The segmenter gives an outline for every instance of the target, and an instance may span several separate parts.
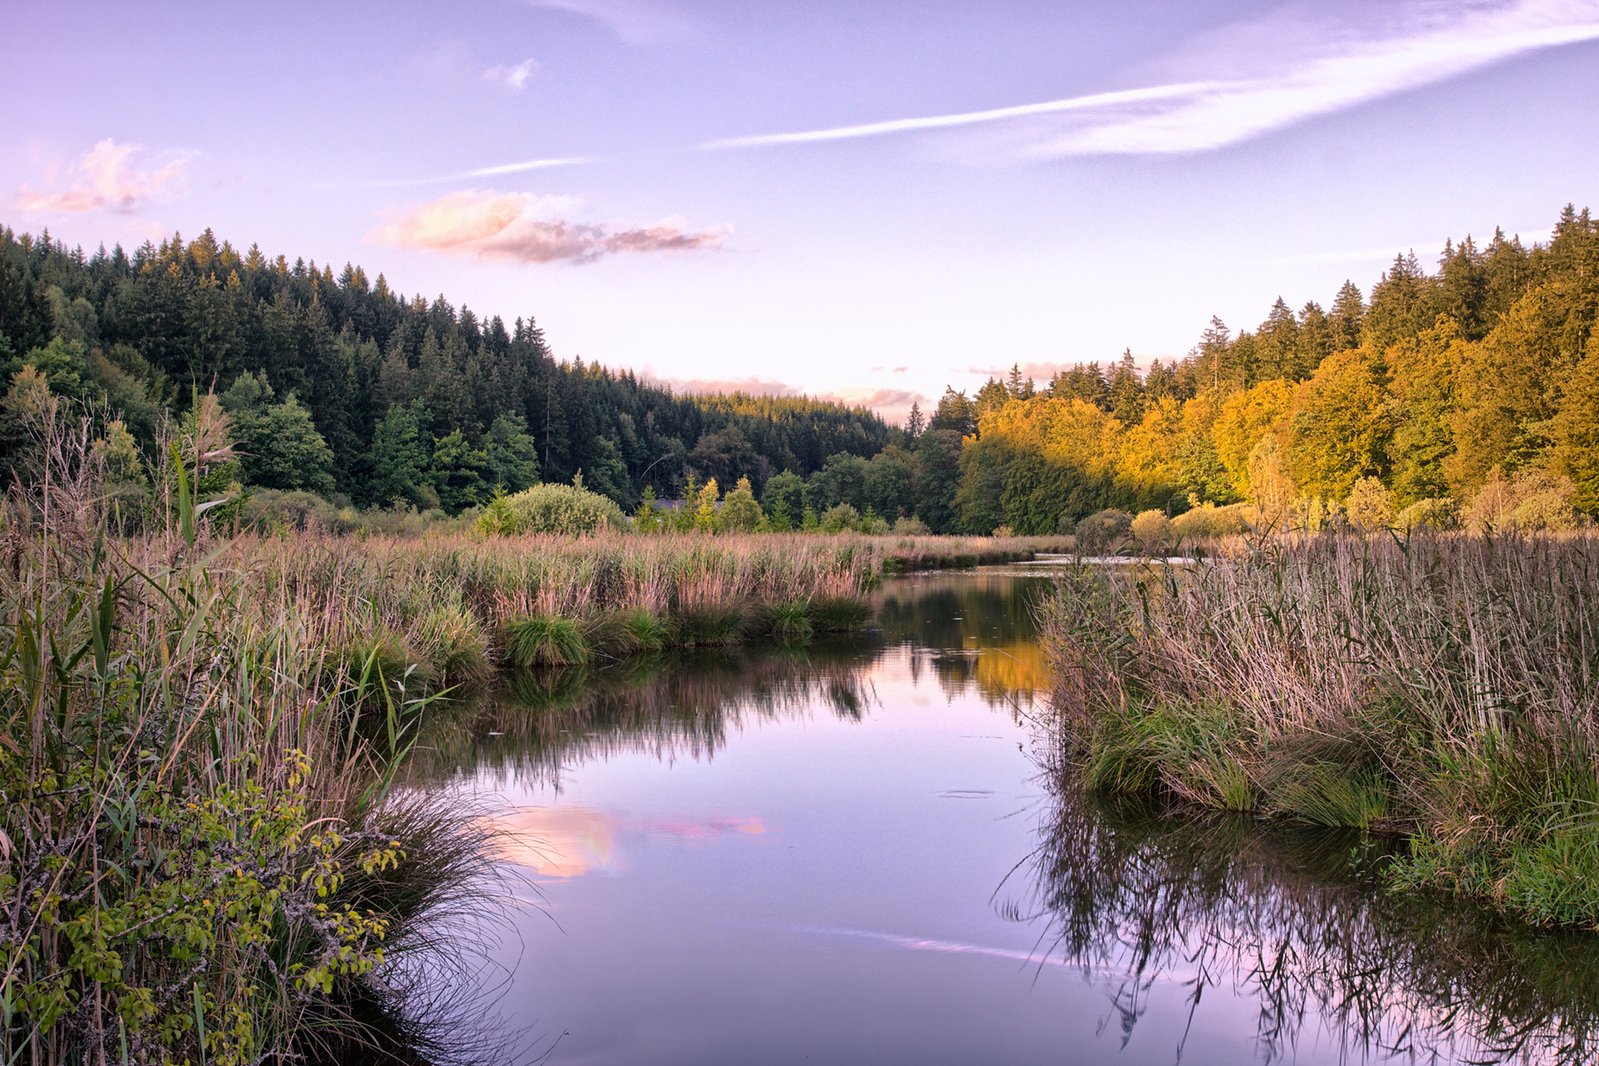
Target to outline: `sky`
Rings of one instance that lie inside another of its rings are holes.
[[[236,246],[384,274],[393,288],[493,315],[536,318],[555,351],[686,387],[826,395],[871,405],[891,418],[1018,364],[1040,380],[1077,361],[1181,357],[1216,314],[1235,330],[1257,326],[1275,299],[1328,304],[1345,278],[1368,291],[1395,254],[1411,250],[1432,266],[1445,239],[1504,231],[1543,241],[1564,204],[1599,205],[1599,0],[1215,0],[796,2],[792,0],[469,0],[452,3],[87,3],[10,0],[0,7],[0,224],[93,248],[212,231]]]

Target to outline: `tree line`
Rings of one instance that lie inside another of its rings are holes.
[[[362,505],[402,502],[456,512],[539,482],[579,483],[656,524],[707,522],[706,487],[739,484],[734,513],[773,529],[908,523],[937,532],[1049,534],[1105,512],[1180,514],[1235,507],[1257,521],[1314,524],[1338,517],[1446,525],[1474,514],[1485,524],[1559,525],[1599,512],[1599,351],[1588,344],[1599,315],[1599,222],[1568,205],[1545,242],[1528,245],[1497,230],[1488,244],[1450,240],[1431,271],[1412,252],[1399,255],[1368,293],[1346,281],[1327,306],[1274,301],[1260,325],[1235,332],[1215,317],[1186,356],[1141,366],[1129,351],[1112,362],[1074,365],[1039,384],[1017,370],[968,394],[948,388],[929,416],[916,407],[901,430],[862,410],[800,397],[681,396],[597,366],[556,361],[531,318],[506,325],[438,300],[403,299],[353,266],[336,278],[328,268],[237,254],[211,236],[92,255],[0,228],[0,444],[10,444],[14,409],[28,388],[98,402],[117,419],[106,446],[125,461],[214,382],[249,484],[343,494]],[[660,510],[656,500],[687,499],[686,511]]]
[[[1444,526],[1476,515],[1483,525],[1569,526],[1580,512],[1599,516],[1599,349],[1589,345],[1599,313],[1599,226],[1587,211],[1567,206],[1547,242],[1530,245],[1497,231],[1484,247],[1469,237],[1445,245],[1435,270],[1425,270],[1413,252],[1397,256],[1368,294],[1346,281],[1327,308],[1312,300],[1295,311],[1279,297],[1258,326],[1235,333],[1215,317],[1187,356],[1141,368],[1128,351],[1107,367],[1093,362],[1063,370],[1042,387],[1013,370],[1009,380],[990,379],[973,397],[948,389],[925,426],[915,410],[905,437],[869,460],[843,457],[810,479],[807,488],[834,467],[856,471],[844,502],[873,505],[886,519],[910,507],[937,531],[986,532],[1002,526],[1026,534],[1056,533],[1106,509],[1174,515],[1208,505],[1247,507],[1253,520],[1313,525],[1344,514],[1371,525],[1398,519]],[[879,463],[903,464],[911,489],[892,504],[866,487],[889,482]]]
[[[580,472],[588,486],[630,509],[648,488],[664,498],[678,495],[690,476],[764,479],[781,469],[810,474],[834,454],[875,455],[894,435],[882,419],[866,410],[804,397],[688,396],[577,359],[558,361],[532,318],[484,318],[443,298],[404,297],[361,269],[268,258],[254,245],[242,254],[208,230],[190,242],[178,236],[127,253],[119,246],[94,252],[0,227],[0,394],[39,388],[105,412],[136,447],[148,450],[164,424],[187,417],[197,397],[214,390],[230,420],[246,485],[341,495],[362,506],[409,505],[455,512],[542,481],[567,483]],[[8,464],[22,446],[17,394],[0,417],[0,453]]]

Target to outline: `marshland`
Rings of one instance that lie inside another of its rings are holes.
[[[982,369],[983,384],[895,412],[776,389],[725,392],[555,355],[540,326],[393,291],[384,277],[237,249],[211,233],[95,253],[0,226],[0,607],[0,1063],[1034,1061],[1067,1053],[1086,1062],[1593,1062],[1599,1051],[1599,404],[1599,222],[1567,206],[1546,243],[1450,241],[1435,274],[1400,254],[1367,293],[1347,280],[1327,306],[1276,301],[1260,326],[1235,333],[1216,317],[1187,356]]]

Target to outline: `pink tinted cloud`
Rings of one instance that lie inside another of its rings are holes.
[[[808,395],[813,399],[840,403],[848,406],[869,408],[891,421],[903,420],[913,404],[927,405],[929,397],[915,390],[894,388],[852,389],[807,393],[797,386],[783,381],[752,376],[739,378],[689,378],[661,376],[647,366],[639,375],[647,382],[672,388],[679,392],[693,394],[718,394],[741,393],[754,396],[793,397]]]
[[[617,227],[611,224],[573,222],[564,217],[578,205],[572,198],[466,189],[419,204],[375,229],[368,238],[384,245],[510,260],[528,264],[559,262],[588,263],[612,254],[718,250],[729,231],[727,226],[692,232],[676,219],[645,227]]]
[[[78,213],[100,211],[131,213],[146,201],[180,180],[188,172],[188,157],[173,158],[158,166],[140,166],[137,159],[145,153],[141,145],[118,143],[108,138],[96,143],[70,170],[70,183],[66,188],[55,191],[37,191],[25,186],[18,190],[16,205],[22,211]]]
[[[659,375],[647,367],[639,376],[647,382],[671,388],[678,392],[697,395],[739,393],[754,396],[795,397],[803,393],[795,386],[778,380],[757,378],[753,376],[740,378],[698,378],[668,377]]]

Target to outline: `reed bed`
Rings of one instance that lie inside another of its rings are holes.
[[[482,905],[471,886],[488,869],[485,830],[456,807],[389,788],[423,698],[392,684],[373,655],[346,672],[325,669],[337,631],[324,590],[269,581],[231,546],[206,541],[180,475],[172,532],[133,543],[109,538],[89,439],[47,424],[39,489],[9,495],[0,532],[0,602],[7,630],[0,644],[0,1063],[243,1063],[447,1060],[455,1042],[440,967],[469,945],[440,938],[441,924]],[[360,723],[357,705],[377,711]]]
[[[1054,681],[1059,741],[1087,787],[1306,823],[1401,834],[1409,845],[1387,872],[1393,883],[1481,897],[1537,923],[1599,925],[1599,535],[1317,537],[1239,545],[1203,564],[1071,569],[1040,615]]]
[[[858,629],[870,618],[868,595],[885,573],[1027,559],[1063,544],[1053,539],[782,535],[712,536],[690,534],[641,537],[616,532],[590,537],[531,536],[485,539],[460,533],[420,538],[355,538],[310,534],[281,538],[241,536],[224,547],[223,564],[258,581],[264,592],[316,604],[330,661],[349,669],[374,657],[394,676],[409,670],[410,683],[424,690],[480,679],[498,665],[512,669],[565,668],[675,647],[806,643],[820,634]]]

